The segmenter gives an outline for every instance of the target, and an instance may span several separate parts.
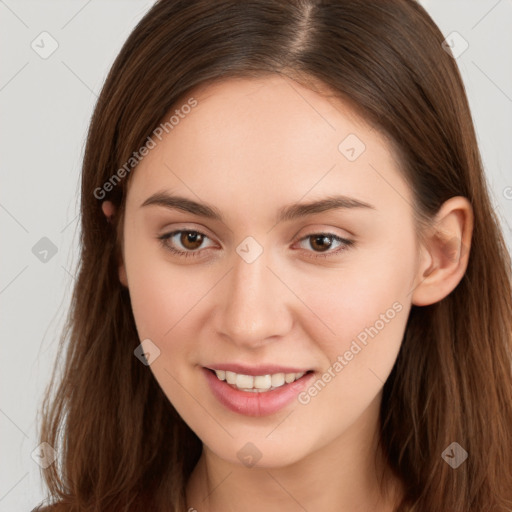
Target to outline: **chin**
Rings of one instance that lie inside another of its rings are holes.
[[[268,433],[259,437],[252,435],[230,439],[226,444],[219,446],[214,443],[207,447],[218,457],[230,464],[248,468],[271,469],[281,468],[295,464],[304,458],[310,453],[300,441],[294,442],[289,438],[290,443],[283,443],[281,440],[273,441],[265,437]],[[300,446],[300,450],[296,447]]]

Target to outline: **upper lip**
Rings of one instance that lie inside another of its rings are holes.
[[[220,363],[218,364],[213,364],[205,367],[211,370],[218,370],[231,371],[238,374],[257,376],[282,373],[305,373],[311,370],[310,368],[287,367],[274,365],[268,365],[248,366],[236,363]]]

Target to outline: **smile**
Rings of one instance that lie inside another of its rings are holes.
[[[248,375],[244,373],[236,373],[230,370],[223,370],[204,367],[201,369],[211,393],[220,404],[231,411],[245,416],[263,416],[273,414],[294,403],[298,394],[308,387],[315,377],[315,372],[311,370],[304,372],[282,372],[257,375]]]
[[[292,383],[301,378],[306,372],[294,373],[279,373],[255,376],[240,374],[231,371],[219,370],[214,370],[217,377],[220,381],[225,381],[234,388],[242,391],[253,392],[260,392],[271,391],[284,385]]]

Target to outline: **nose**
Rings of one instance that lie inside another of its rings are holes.
[[[265,250],[255,261],[248,263],[235,253],[233,268],[223,281],[219,300],[217,304],[216,325],[217,333],[229,339],[232,343],[245,348],[256,348],[275,340],[289,332],[293,323],[292,315],[290,306],[294,296],[284,283],[285,279],[278,277],[279,273],[270,267]]]

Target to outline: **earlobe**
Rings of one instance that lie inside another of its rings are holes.
[[[116,208],[111,201],[102,201],[102,210],[105,215],[107,219],[107,222],[111,223],[114,216],[116,212]],[[121,283],[126,287],[128,287],[127,275],[122,255],[119,255],[118,277]]]
[[[111,222],[112,219],[115,214],[115,208],[112,202],[110,201],[103,201],[102,204],[102,210],[106,217],[108,222]]]
[[[120,282],[126,287],[128,288],[128,284],[125,266],[123,262],[118,268],[118,273]]]
[[[128,288],[128,282],[126,269],[125,262],[124,258],[123,237],[121,236],[119,251],[118,256],[118,276],[121,284]]]
[[[412,304],[419,306],[429,305],[440,301],[452,292],[462,279],[467,268],[473,228],[473,209],[467,198],[460,196],[450,198],[445,202],[439,211],[431,231],[426,238],[426,246],[422,247],[422,253],[416,277],[416,284],[412,294]]]

